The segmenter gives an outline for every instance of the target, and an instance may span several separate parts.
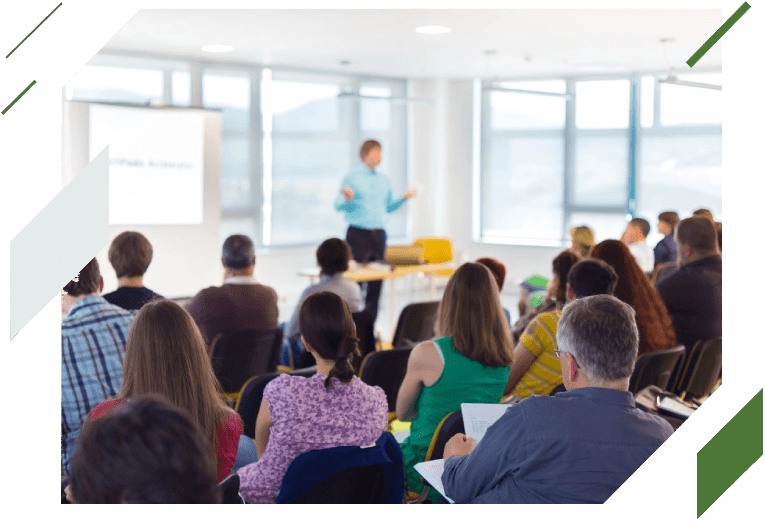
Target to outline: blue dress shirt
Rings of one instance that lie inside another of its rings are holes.
[[[61,325],[62,339],[61,383],[62,437],[62,457],[65,474],[69,474],[71,460],[83,421],[94,406],[115,395],[121,387],[124,350],[130,324],[133,318],[133,313],[109,303],[100,296],[89,296],[76,302],[64,317]]]
[[[394,199],[392,195],[392,190],[389,179],[384,175],[362,166],[345,176],[341,185],[341,190],[335,201],[335,208],[343,213],[349,225],[364,229],[384,229],[388,214],[399,208],[407,200],[402,198]],[[353,198],[348,202],[342,192],[344,187],[349,187],[353,189]]]
[[[674,263],[677,259],[678,252],[677,249],[677,245],[672,234],[668,234],[659,242],[658,242],[654,249],[654,267],[661,263]]]
[[[603,503],[673,432],[673,428],[662,418],[644,413],[636,408],[633,396],[629,392],[599,388],[582,388],[549,396],[534,395],[509,408],[501,418],[489,428],[472,453],[462,457],[451,457],[446,462],[442,479],[446,495],[458,503]]]

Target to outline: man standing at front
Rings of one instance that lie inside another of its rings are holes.
[[[445,467],[442,479],[446,495],[460,503],[603,503],[674,431],[664,419],[639,411],[628,388],[638,351],[638,334],[634,311],[630,306],[609,295],[597,295],[579,299],[566,305],[558,323],[557,342],[563,382],[567,391],[551,396],[532,396],[510,407],[500,419],[490,427],[477,445],[463,434],[456,434],[447,444],[444,451]]]
[[[416,195],[414,190],[407,191],[402,198],[394,199],[389,179],[375,170],[381,161],[381,144],[374,140],[367,140],[360,146],[360,156],[364,165],[347,174],[341,183],[341,190],[335,202],[335,208],[343,213],[349,225],[346,238],[356,262],[363,263],[374,261],[380,262],[384,261],[386,242],[385,222],[388,214],[396,210],[408,199]],[[373,318],[376,318],[382,281],[367,282],[365,307]]]

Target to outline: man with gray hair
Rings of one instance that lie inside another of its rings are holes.
[[[603,503],[674,431],[663,418],[645,413],[636,408],[634,399],[628,388],[638,351],[638,332],[633,308],[612,296],[597,295],[578,299],[565,306],[558,324],[557,341],[563,381],[567,391],[551,396],[533,396],[510,407],[500,419],[490,427],[477,445],[463,434],[456,434],[447,444],[444,451],[445,467],[442,479],[446,495],[459,503]]]
[[[187,310],[195,320],[208,346],[218,333],[245,330],[262,330],[278,328],[278,318],[277,295],[273,288],[259,283],[254,279],[255,259],[255,251],[253,241],[245,235],[231,235],[223,243],[221,260],[224,268],[224,283],[221,287],[214,286],[201,290],[187,305]]]

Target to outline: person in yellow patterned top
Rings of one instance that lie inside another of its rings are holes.
[[[504,396],[510,396],[516,401],[534,394],[549,394],[554,388],[562,383],[560,362],[553,352],[557,347],[556,335],[558,321],[561,315],[561,310],[540,313],[525,329],[514,352],[514,361],[511,368]],[[570,302],[578,298],[600,294],[612,295],[619,279],[614,269],[601,260],[588,258],[576,263],[570,270],[567,278],[566,301]]]

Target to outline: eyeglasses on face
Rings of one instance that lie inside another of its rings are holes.
[[[560,359],[561,358],[563,354],[567,353],[571,355],[572,359],[573,358],[578,369],[579,365],[576,359],[571,352],[559,349],[555,349],[553,352],[558,359]]]

